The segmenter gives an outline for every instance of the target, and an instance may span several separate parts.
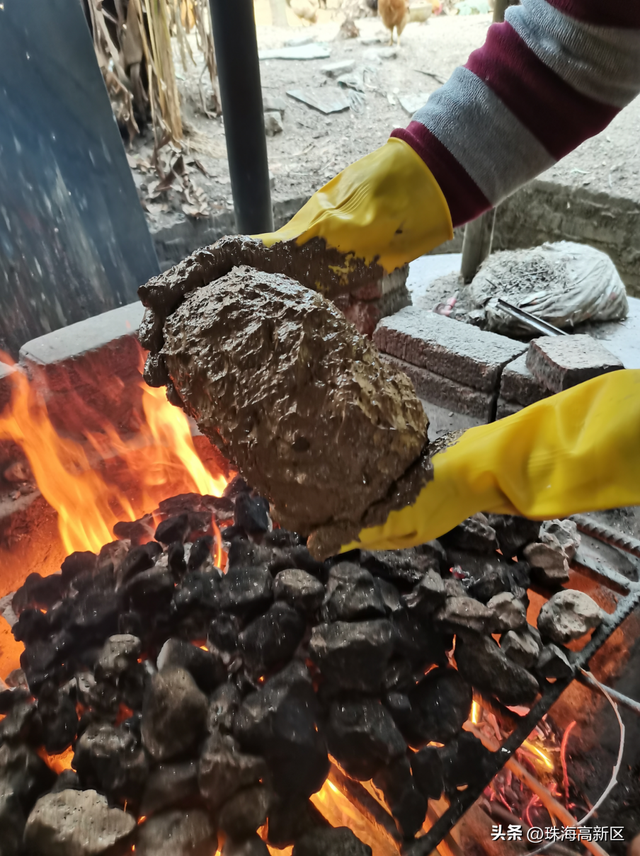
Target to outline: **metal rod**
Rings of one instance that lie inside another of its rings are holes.
[[[237,229],[242,234],[253,234],[271,231],[273,226],[267,151],[253,0],[210,0],[211,15],[229,167]]]
[[[552,336],[565,336],[569,335],[564,331],[526,311],[509,303],[501,298],[498,298],[497,305],[501,309],[527,326],[545,335]]]
[[[605,685],[606,692],[619,704],[625,707],[640,716],[640,703]],[[581,673],[576,676],[578,681],[591,688],[601,692],[600,687],[588,674]]]
[[[633,555],[640,559],[640,540],[637,539],[620,532],[614,528],[581,514],[572,515],[571,519],[577,524],[579,530]]]

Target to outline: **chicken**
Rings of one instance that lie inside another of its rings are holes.
[[[395,26],[397,33],[397,40],[399,46],[401,34],[409,19],[409,4],[408,0],[378,0],[378,11],[382,19],[384,24],[390,31],[390,44],[393,45],[393,32]]]

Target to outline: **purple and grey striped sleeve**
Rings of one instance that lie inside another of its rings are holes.
[[[484,46],[473,52],[465,66],[457,68],[446,84],[431,95],[426,105],[417,112],[406,129],[396,129],[392,135],[408,142],[431,169],[447,200],[455,226],[463,224],[492,207],[602,129],[640,92],[640,2],[636,0],[522,0],[521,5],[508,8],[504,23],[491,25]]]

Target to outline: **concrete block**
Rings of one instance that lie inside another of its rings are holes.
[[[526,354],[523,354],[510,363],[506,365],[502,372],[500,386],[500,398],[523,406],[527,406],[552,394],[547,388],[537,381],[526,365]]]
[[[624,368],[622,362],[609,351],[597,340],[583,333],[569,336],[543,337],[531,341],[526,357],[526,366],[538,381],[553,392],[559,392],[600,375]]]
[[[507,400],[501,397],[498,397],[496,408],[495,419],[496,421],[505,417],[513,415],[523,409],[523,406],[518,403]]]
[[[382,321],[374,334],[374,341],[381,351],[464,386],[492,394],[497,391],[499,378],[503,367],[525,351],[526,345],[497,334],[488,332],[438,314],[413,307],[408,307],[391,317]]]
[[[429,403],[469,416],[474,417],[484,424],[493,420],[495,405],[495,396],[492,392],[487,393],[456,382],[421,367],[416,366],[405,361],[388,355],[383,356],[399,370],[404,372],[413,382],[418,397],[425,400],[427,416],[429,413]]]

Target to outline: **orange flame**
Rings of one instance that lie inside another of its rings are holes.
[[[60,774],[65,770],[71,769],[71,766],[74,755],[74,748],[71,746],[61,753],[54,755],[47,754],[43,748],[37,750],[40,756],[56,774]]]

